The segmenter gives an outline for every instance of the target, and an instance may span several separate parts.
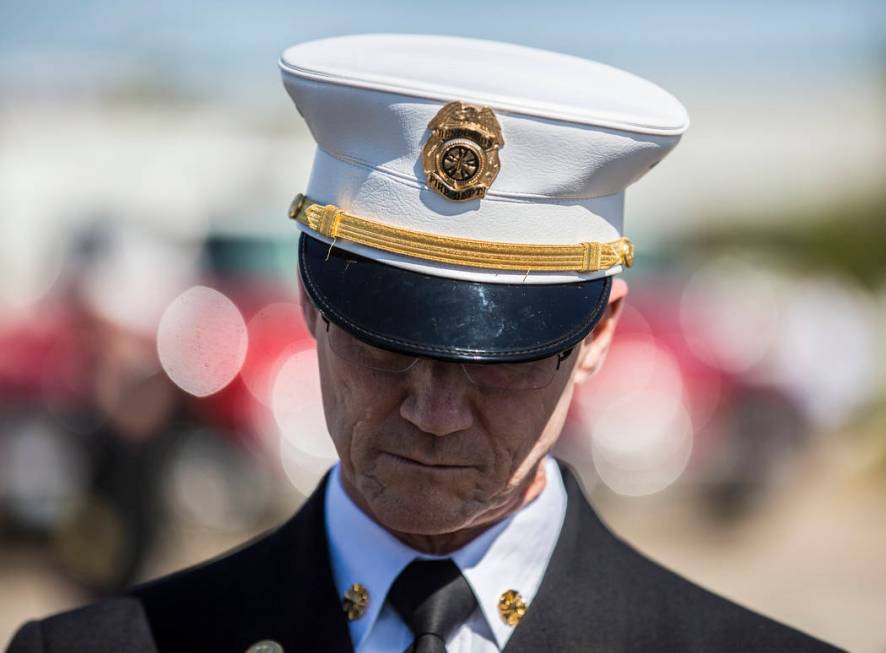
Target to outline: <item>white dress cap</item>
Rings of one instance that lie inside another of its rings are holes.
[[[307,194],[310,202],[334,205],[345,212],[392,227],[445,238],[508,244],[563,245],[616,241],[623,236],[624,189],[651,169],[675,146],[688,126],[687,111],[673,96],[650,82],[612,67],[573,56],[504,43],[444,36],[394,35],[361,35],[322,39],[287,48],[280,61],[284,84],[318,144]],[[428,126],[450,101],[491,108],[501,141],[468,161],[470,173],[480,157],[481,170],[492,170],[492,181],[483,189],[461,193],[435,187],[424,158],[434,135]],[[597,271],[555,271],[525,272],[455,264],[359,244],[340,236],[335,245],[391,265],[445,277],[495,283],[562,283],[605,276],[621,271],[621,264]],[[332,242],[316,230],[300,225],[308,234]]]

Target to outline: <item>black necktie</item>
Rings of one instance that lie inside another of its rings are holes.
[[[475,596],[456,565],[450,559],[440,560],[415,560],[404,569],[393,583],[387,598],[416,637],[406,653],[446,653],[445,641],[470,615],[477,605]]]

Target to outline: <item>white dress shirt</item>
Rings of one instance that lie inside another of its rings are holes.
[[[338,464],[333,469],[325,492],[325,520],[334,580],[340,598],[355,583],[361,583],[369,592],[369,603],[363,616],[349,622],[349,632],[356,653],[400,653],[413,642],[413,635],[395,610],[385,600],[390,586],[403,569],[414,559],[452,558],[477,598],[478,606],[466,621],[447,640],[447,653],[489,653],[502,651],[513,630],[498,614],[499,595],[508,590],[517,590],[530,610],[559,536],[566,510],[566,494],[557,463],[550,457],[544,461],[547,481],[541,494],[518,512],[492,527],[461,548],[446,556],[434,556],[422,553],[400,542],[357,507],[343,489]]]

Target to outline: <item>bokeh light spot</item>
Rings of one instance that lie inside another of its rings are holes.
[[[171,380],[184,390],[198,397],[205,397],[221,390],[238,374],[245,359],[248,343],[247,329],[241,313],[231,300],[219,291],[203,286],[194,286],[181,294],[170,303],[162,316],[157,333],[157,350],[163,368]]]
[[[724,257],[702,266],[694,275],[685,288],[680,307],[680,318],[689,345],[697,356],[714,367],[734,373],[744,373],[760,363],[774,346],[780,317],[778,295],[771,273],[738,258]]]
[[[250,319],[247,326],[249,337],[249,349],[246,360],[241,371],[241,376],[250,393],[264,405],[270,405],[273,386],[282,365],[292,353],[310,347],[313,343],[306,330],[300,307],[294,303],[279,302],[265,306]]]
[[[687,466],[692,449],[693,437],[691,420],[683,405],[666,394],[650,393],[637,396],[611,406],[594,420],[592,450],[594,465],[602,481],[616,493],[629,496],[649,495],[663,490],[679,478]]]
[[[315,486],[327,469],[338,457],[327,428],[323,408],[319,376],[317,353],[315,349],[308,349],[291,355],[280,367],[272,392],[272,410],[280,435],[280,453],[282,466],[292,484],[303,494],[308,494]]]

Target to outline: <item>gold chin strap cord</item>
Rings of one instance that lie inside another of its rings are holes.
[[[560,272],[591,272],[605,270],[617,265],[631,266],[633,262],[634,248],[627,236],[608,243],[588,242],[569,245],[555,245],[504,243],[436,235],[414,230],[396,227],[347,213],[334,205],[320,205],[300,193],[292,202],[289,213],[290,218],[329,238],[340,239],[397,254],[455,265],[500,270]]]

